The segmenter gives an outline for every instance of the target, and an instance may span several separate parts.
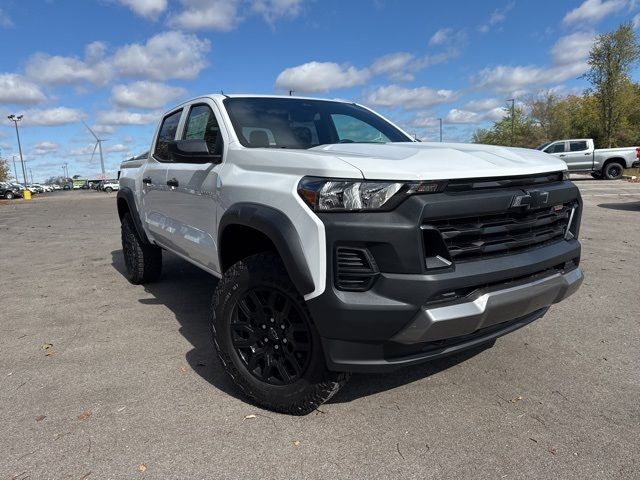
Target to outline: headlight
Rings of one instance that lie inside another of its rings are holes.
[[[379,211],[390,210],[399,204],[406,196],[419,193],[432,193],[444,190],[445,182],[419,182],[415,183],[372,181],[360,181],[306,177],[299,182],[298,193],[313,210],[320,211]]]

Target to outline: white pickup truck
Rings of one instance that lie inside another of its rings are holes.
[[[550,142],[540,145],[537,149],[560,158],[565,161],[570,172],[590,172],[594,178],[612,180],[622,178],[624,168],[640,167],[640,147],[611,148],[607,149],[595,149],[593,139],[567,139]]]
[[[355,103],[295,97],[232,95],[205,95],[179,105],[165,113],[151,142],[149,156],[122,162],[117,202],[126,275],[134,285],[160,279],[163,250],[169,251],[216,277],[211,313],[212,336],[223,368],[242,392],[268,409],[295,414],[308,414],[337,392],[351,373],[388,371],[484,345],[543,316],[551,306],[575,292],[581,283],[579,230],[582,207],[579,191],[567,178],[565,162],[536,150],[469,144],[420,143],[388,120]]]

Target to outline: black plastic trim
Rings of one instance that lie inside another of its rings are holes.
[[[120,220],[122,220],[125,212],[121,208],[121,202],[124,201],[133,220],[137,232],[141,240],[146,244],[151,244],[145,232],[140,219],[139,213],[136,206],[134,194],[130,188],[126,187],[122,187],[118,189],[117,198],[117,207]]]
[[[220,220],[218,238],[222,238],[225,228],[231,225],[240,225],[252,228],[266,235],[274,244],[292,281],[300,293],[304,295],[312,292],[315,288],[313,280],[305,258],[303,248],[295,227],[289,218],[282,212],[276,209],[259,204],[249,203],[238,203],[229,207]],[[223,252],[219,249],[218,253],[221,266]]]

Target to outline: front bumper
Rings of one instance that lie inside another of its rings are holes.
[[[632,163],[632,168],[640,168],[640,160],[636,161]]]

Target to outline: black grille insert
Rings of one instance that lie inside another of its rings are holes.
[[[448,249],[450,257],[453,261],[469,260],[481,257],[501,255],[562,240],[566,232],[572,209],[577,206],[574,202],[565,204],[528,210],[522,209],[499,214],[492,214],[437,221],[429,221],[425,226],[438,229]]]
[[[336,286],[339,290],[352,291],[366,291],[371,287],[379,271],[375,262],[371,254],[367,249],[351,247],[337,247],[335,255],[335,282]]]

